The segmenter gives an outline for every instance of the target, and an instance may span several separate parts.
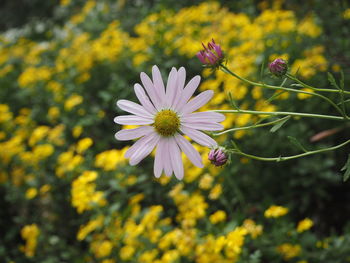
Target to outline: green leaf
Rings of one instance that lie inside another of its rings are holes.
[[[340,87],[343,92],[345,88],[344,83],[344,72],[342,71],[339,73],[341,74],[340,83]]]
[[[260,76],[260,80],[264,79],[263,78],[264,73],[265,61],[263,61],[262,65],[261,63]]]
[[[238,152],[242,152],[241,151],[237,145],[232,139],[231,142],[235,150],[237,150]]]
[[[302,144],[295,138],[291,136],[287,136],[287,137],[290,141],[290,142],[296,146],[298,148],[304,152],[308,152]]]
[[[231,92],[228,93],[229,101],[232,107],[239,111],[240,111],[239,107],[238,107],[233,98]]]
[[[328,80],[332,86],[339,90],[341,90],[341,89],[336,82],[336,81],[333,75],[329,72],[327,73],[328,77]]]
[[[343,180],[344,182],[348,180],[350,176],[350,155],[349,153],[347,161],[343,168],[342,167],[341,171],[345,171],[343,176]]]
[[[280,91],[274,94],[268,99],[267,98],[266,102],[269,103],[281,95],[287,91]]]
[[[290,118],[290,116],[287,116],[287,118],[281,118],[280,121],[275,124],[270,130],[270,132],[274,133],[276,131],[282,127]]]

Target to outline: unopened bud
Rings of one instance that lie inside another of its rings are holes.
[[[211,162],[213,164],[216,166],[222,166],[227,162],[228,158],[227,154],[225,152],[222,148],[218,148],[216,149],[212,149],[209,153],[208,158]]]
[[[205,66],[212,67],[216,67],[220,65],[224,59],[224,55],[221,49],[220,45],[216,44],[213,38],[212,41],[207,44],[209,45],[205,46],[202,42],[202,45],[204,49],[200,51],[196,54],[198,58]]]
[[[272,74],[278,77],[284,76],[287,72],[288,68],[288,65],[286,61],[282,59],[278,58],[279,59],[275,59],[272,63],[269,64],[269,69]]]

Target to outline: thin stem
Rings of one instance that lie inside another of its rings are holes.
[[[316,88],[305,83],[300,80],[294,76],[290,74],[286,74],[286,76],[290,79],[295,81],[300,84],[306,88],[308,88],[317,91],[322,92],[339,93],[343,93],[349,95],[350,95],[350,92],[346,91],[342,91],[334,89],[324,89]]]
[[[326,119],[343,121],[346,120],[344,117],[329,115],[313,114],[307,113],[287,112],[265,112],[261,111],[243,110],[214,110],[215,112],[224,113],[231,113],[260,115],[266,115],[275,116],[286,115],[302,117],[306,117],[317,118]]]
[[[240,76],[231,71],[225,66],[221,64],[221,69],[225,72],[235,77],[248,84],[255,86],[259,86],[259,87],[271,89],[276,90],[283,90],[298,93],[306,94],[312,96],[316,96],[325,100],[330,104],[346,119],[348,119],[348,118],[338,106],[332,101],[328,98],[320,94],[314,92],[310,92],[283,87],[279,86],[275,86],[266,84],[263,84],[256,82],[251,81]]]
[[[214,136],[218,136],[226,133],[241,130],[247,130],[253,128],[257,128],[272,125],[280,122],[290,118],[289,114],[288,116],[284,117],[280,119],[265,123],[259,124],[255,124],[250,126],[240,127],[230,129],[223,131],[222,132],[213,134]]]
[[[249,158],[258,160],[263,161],[274,161],[278,162],[281,161],[285,161],[302,157],[319,153],[324,152],[335,150],[344,146],[350,143],[350,139],[338,145],[332,147],[320,149],[319,150],[309,151],[301,154],[289,156],[282,157],[270,157],[272,158],[266,157],[261,157],[237,151],[233,151],[232,153],[247,157]]]

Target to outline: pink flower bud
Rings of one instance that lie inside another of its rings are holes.
[[[278,58],[279,59],[275,59],[272,63],[269,64],[269,69],[272,74],[278,77],[284,76],[287,72],[288,68],[288,65],[286,61],[282,59]]]
[[[218,148],[216,149],[212,149],[209,153],[208,158],[211,162],[213,164],[216,166],[222,166],[227,162],[228,158],[228,157],[222,148]]]
[[[217,67],[223,61],[224,57],[224,55],[221,49],[220,45],[216,44],[214,40],[213,38],[212,41],[208,43],[207,47],[202,43],[204,50],[199,51],[196,55],[201,62],[205,65],[211,67]]]

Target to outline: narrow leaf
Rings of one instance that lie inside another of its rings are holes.
[[[286,118],[279,119],[281,120],[275,124],[270,130],[270,132],[274,133],[276,131],[282,127],[290,118],[290,116],[286,116],[288,117]]]
[[[339,73],[341,74],[340,83],[340,87],[343,92],[345,90],[344,81],[344,72],[342,71]]]
[[[229,101],[232,107],[239,111],[240,111],[239,107],[238,107],[233,98],[231,92],[228,93]]]
[[[264,79],[263,78],[264,72],[265,62],[264,60],[261,66],[260,73],[260,80]]]
[[[287,137],[290,141],[290,142],[296,146],[296,147],[304,152],[308,152],[300,142],[295,138],[291,136],[287,136]]]
[[[235,150],[237,150],[238,152],[242,152],[241,151],[237,145],[232,139],[231,142]]]
[[[336,82],[336,81],[333,75],[329,72],[327,73],[328,77],[328,80],[332,86],[339,90],[341,90],[341,89]]]
[[[287,91],[280,91],[275,93],[271,96],[271,97],[266,100],[267,103],[269,103],[281,95]]]
[[[343,176],[343,180],[344,182],[348,180],[350,177],[350,155],[349,153],[347,161],[343,168],[342,167],[341,171],[345,171]]]

